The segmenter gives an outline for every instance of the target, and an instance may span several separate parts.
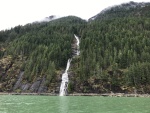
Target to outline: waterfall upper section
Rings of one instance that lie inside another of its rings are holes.
[[[68,60],[65,72],[62,74],[62,80],[60,88],[60,94],[58,95],[62,96],[66,96],[67,95],[68,81],[69,81],[68,74],[68,70],[69,70],[72,59],[68,59]],[[74,34],[74,36],[76,40],[76,42],[75,46],[76,44],[75,49],[76,47],[75,51],[76,55],[74,56],[78,56],[80,53],[79,49],[79,45],[80,41],[78,37]]]
[[[79,46],[80,42],[79,37],[78,37],[74,34],[75,39],[76,37],[76,42],[77,50],[76,55],[79,55],[80,53]]]

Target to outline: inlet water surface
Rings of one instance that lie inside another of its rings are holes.
[[[90,96],[68,96],[64,97],[54,96],[18,96],[7,95],[3,96],[0,96],[0,113],[150,113],[150,98],[130,97],[110,97]]]

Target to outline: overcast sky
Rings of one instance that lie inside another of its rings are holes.
[[[102,10],[110,6],[120,4],[125,2],[125,3],[130,1],[132,0],[0,0],[0,30],[10,28],[16,26],[20,24],[21,25],[35,21],[40,20],[51,15],[56,15],[63,16],[72,15],[80,17],[84,19],[87,19],[97,14]],[[150,0],[134,0],[132,1],[139,2],[150,2]]]

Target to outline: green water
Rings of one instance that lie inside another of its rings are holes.
[[[146,98],[132,97],[134,98],[128,97],[103,97],[93,96],[89,97],[85,96],[76,96],[72,97],[68,96],[69,97],[50,96],[12,96],[7,95],[5,96],[0,96],[0,113],[150,113],[150,98]]]

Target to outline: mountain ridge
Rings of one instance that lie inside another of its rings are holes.
[[[112,11],[112,13],[116,12],[117,13],[122,12],[126,12],[131,11],[132,12],[135,8],[137,11],[137,7],[139,10],[140,8],[143,9],[141,8],[150,6],[150,3],[148,2],[135,2],[131,1],[128,3],[124,3],[120,5],[117,5],[109,7],[101,11],[101,12],[94,16],[88,19],[90,20],[88,21],[93,20],[99,18],[103,18],[101,17],[106,15],[104,14],[111,14]],[[125,16],[127,15],[122,15]]]

